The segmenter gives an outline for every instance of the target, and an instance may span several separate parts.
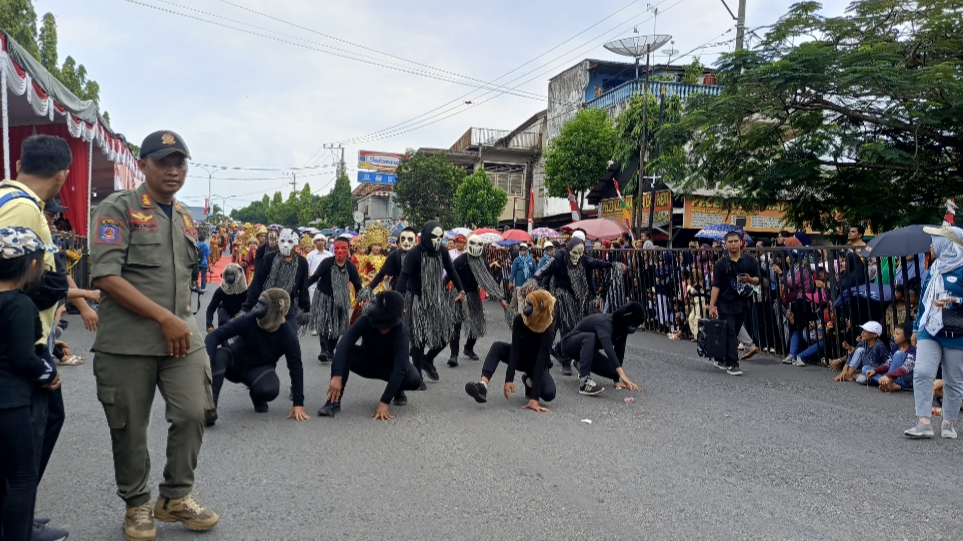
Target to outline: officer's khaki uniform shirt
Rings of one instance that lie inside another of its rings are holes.
[[[192,274],[197,264],[197,231],[187,209],[174,200],[172,219],[151,199],[144,184],[137,189],[111,194],[97,207],[90,243],[92,278],[120,275],[148,298],[173,313],[186,324],[192,334],[189,353],[203,348],[203,341],[195,318],[190,308]],[[104,293],[99,309],[99,324],[94,346],[95,351],[124,355],[169,356],[169,347],[159,324],[127,309]]]

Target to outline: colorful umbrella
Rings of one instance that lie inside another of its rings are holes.
[[[459,228],[454,228],[448,232],[452,237],[459,235],[463,235],[467,237],[473,233],[470,229],[462,227],[457,227]]]
[[[485,243],[495,243],[500,242],[504,240],[500,234],[496,233],[488,232],[490,233],[484,233],[479,235],[480,239]]]
[[[471,234],[476,235],[480,235],[488,233],[493,233],[498,235],[501,236],[500,232],[494,229],[490,228],[481,228],[475,230],[471,232]]]
[[[589,219],[576,222],[563,226],[562,229],[566,231],[573,231],[577,229],[584,230],[588,239],[609,240],[620,238],[622,234],[629,232],[626,228],[613,220],[603,219]]]
[[[743,232],[744,240],[746,243],[751,242],[751,238],[739,227],[731,224],[714,224],[706,226],[695,235],[696,238],[702,238],[720,242],[724,242],[725,235],[730,232]]]
[[[553,229],[545,227],[537,228],[532,231],[531,235],[536,237],[555,238],[561,237],[559,233]]]
[[[516,229],[511,229],[502,233],[501,236],[506,240],[515,240],[521,242],[532,242],[532,237],[526,232],[522,230]]]

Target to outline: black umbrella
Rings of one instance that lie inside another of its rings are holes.
[[[940,227],[929,225],[912,225],[883,233],[871,240],[868,244],[862,255],[870,257],[903,257],[928,252],[932,241],[931,235],[923,231],[923,227]]]

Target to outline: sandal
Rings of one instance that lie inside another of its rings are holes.
[[[83,364],[85,358],[75,355],[68,355],[70,356],[65,356],[63,360],[61,360],[59,364],[65,366],[75,366]]]

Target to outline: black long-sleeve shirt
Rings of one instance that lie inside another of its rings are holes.
[[[465,292],[477,292],[479,289],[479,285],[471,269],[468,258],[470,256],[466,253],[463,253],[454,260],[452,264],[462,283]]]
[[[388,254],[386,260],[379,271],[372,280],[369,285],[374,290],[386,277],[390,277],[388,288],[393,290],[396,286],[402,270],[403,254],[399,248]]]
[[[627,339],[627,334],[623,333],[615,334],[612,314],[595,314],[584,318],[569,334],[589,333],[596,334],[596,351],[601,350],[605,355],[613,372],[622,367]]]
[[[421,273],[423,246],[420,244],[412,248],[405,258],[402,272],[395,290],[404,295],[409,291],[415,295],[421,295],[422,289],[422,278]],[[455,289],[460,292],[464,290],[462,283],[452,264],[449,254],[446,251],[442,250],[438,252],[441,258],[446,275],[444,279],[446,284],[450,281],[454,284]]]
[[[218,288],[214,293],[206,312],[206,328],[212,328],[214,315],[219,307],[223,307],[232,317],[241,311],[242,306],[246,299],[246,293],[241,293],[229,295],[223,289]]]
[[[281,356],[285,357],[291,380],[292,401],[294,406],[303,407],[304,400],[303,383],[304,378],[300,346],[296,333],[289,325],[283,324],[274,332],[268,332],[260,327],[255,316],[251,314],[245,314],[216,329],[204,338],[209,358],[213,359],[218,345],[232,338],[238,338],[227,347],[231,350],[235,362],[247,367],[268,366],[276,366]]]
[[[332,266],[336,264],[335,257],[330,257],[322,261],[314,273],[308,280],[307,287],[317,283],[317,291],[325,294],[331,296],[333,293],[331,281],[331,272]],[[356,293],[361,290],[362,286],[360,277],[356,267],[350,260],[345,260],[345,268],[347,269],[349,281],[354,287]]]
[[[513,382],[516,369],[521,368],[529,373],[532,379],[532,399],[539,400],[542,384],[555,334],[555,326],[553,322],[543,333],[537,333],[525,325],[522,315],[518,314],[514,318],[512,328],[512,340],[506,376],[506,382]]]
[[[18,290],[0,292],[0,371],[0,409],[30,406],[34,387],[42,377],[45,383],[51,381],[56,373],[55,368],[36,354],[35,342],[41,338],[42,332],[38,309],[27,295]]]
[[[562,251],[549,261],[540,269],[536,271],[535,277],[542,288],[548,289],[553,277],[555,281],[555,287],[567,289],[573,293],[577,293],[573,289],[568,271],[569,259],[567,252]],[[589,290],[588,297],[593,298],[597,292],[594,276],[594,270],[611,268],[614,264],[584,255],[578,262],[585,270],[586,281]]]
[[[379,329],[372,326],[368,315],[362,315],[349,328],[339,341],[336,351],[331,373],[332,377],[343,377],[347,373],[350,349],[361,338],[362,348],[366,349],[366,358],[377,363],[391,364],[392,370],[385,390],[380,399],[382,403],[389,404],[400,389],[406,375],[409,356],[410,338],[408,330],[403,323],[395,326],[387,333],[382,334]]]
[[[291,296],[291,306],[289,314],[293,314],[297,308],[306,311],[310,310],[310,300],[307,283],[308,271],[307,261],[299,255],[293,256],[297,262],[296,275],[293,292],[288,292]],[[278,251],[266,255],[261,264],[263,272],[256,272],[252,283],[248,289],[247,297],[241,308],[245,311],[249,311],[254,307],[264,288],[264,284],[271,269],[275,257],[282,257]]]

